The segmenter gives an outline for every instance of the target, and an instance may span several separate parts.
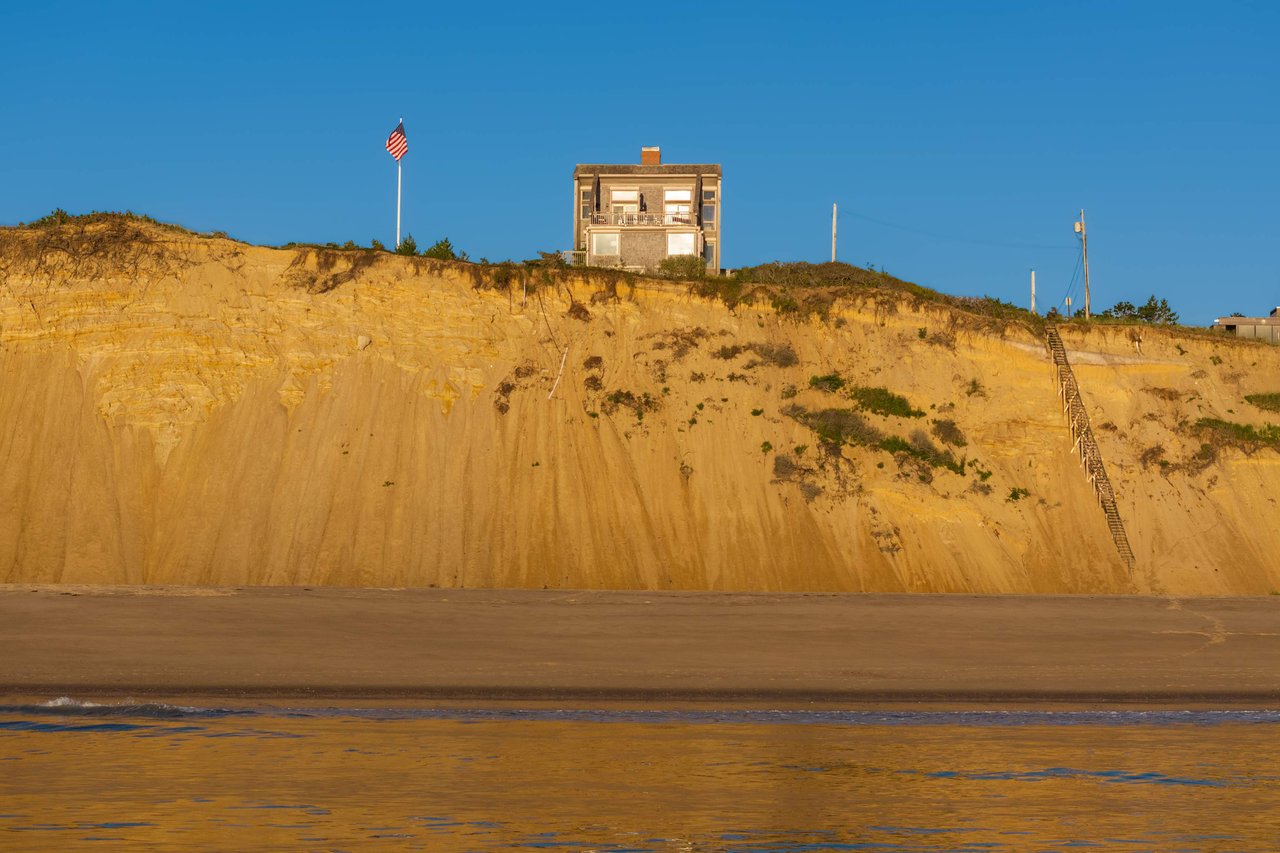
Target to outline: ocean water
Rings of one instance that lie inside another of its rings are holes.
[[[459,711],[326,709],[235,710],[152,704],[94,704],[65,698],[46,703],[0,705],[0,850],[276,850],[573,851],[601,853],[748,851],[1280,851],[1280,712],[1038,712],[948,713]]]

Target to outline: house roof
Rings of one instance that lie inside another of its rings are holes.
[[[721,168],[720,164],[672,164],[650,165],[628,164],[577,164],[574,170],[574,178],[585,177],[619,175],[649,175],[658,176],[667,175],[678,176],[703,174],[721,176]]]
[[[1280,317],[1274,316],[1264,318],[1256,317],[1250,317],[1231,316],[1227,317],[1220,317],[1215,320],[1215,325],[1229,325],[1233,326],[1244,325],[1257,325],[1280,326]]]

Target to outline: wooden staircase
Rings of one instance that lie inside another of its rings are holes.
[[[1073,450],[1077,451],[1084,469],[1106,518],[1108,527],[1118,552],[1131,573],[1136,561],[1116,505],[1115,494],[1091,429],[1090,421],[1064,347],[1056,327],[1049,325],[1046,329],[1046,341],[1054,366],[1055,376],[1064,411],[1068,419],[1073,441]]]

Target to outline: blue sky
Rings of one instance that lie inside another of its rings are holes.
[[[257,243],[394,240],[395,168],[382,143],[402,114],[406,125],[404,227],[422,246],[445,235],[476,258],[522,258],[570,244],[570,173],[576,162],[637,162],[641,145],[661,145],[665,162],[721,162],[725,171],[724,264],[828,259],[831,202],[841,204],[840,257],[954,294],[995,296],[1025,305],[1029,269],[1036,267],[1042,309],[1067,294],[1079,254],[1071,223],[1086,208],[1095,307],[1165,296],[1188,324],[1206,324],[1221,312],[1264,312],[1280,303],[1280,6],[1270,2],[905,2],[637,4],[474,3],[398,5],[66,3],[6,4],[0,14],[0,69],[8,82],[0,117],[0,224],[33,219],[51,210],[128,209]]]

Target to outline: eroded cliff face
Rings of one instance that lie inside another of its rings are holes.
[[[609,287],[565,275],[535,288],[477,286],[473,269],[372,253],[266,249],[129,223],[67,231],[7,231],[0,248],[0,582],[340,585],[850,591],[1266,593],[1280,588],[1280,453],[1223,448],[1211,459],[1193,423],[1205,415],[1258,424],[1268,420],[1243,395],[1280,390],[1280,352],[1261,345],[1153,330],[1063,330],[1138,560],[1132,574],[1120,560],[1073,450],[1042,339],[1029,330],[876,293],[836,304],[826,319],[797,319],[763,306],[730,308],[657,282]],[[853,388],[885,388],[910,404],[876,408],[849,398]]]

